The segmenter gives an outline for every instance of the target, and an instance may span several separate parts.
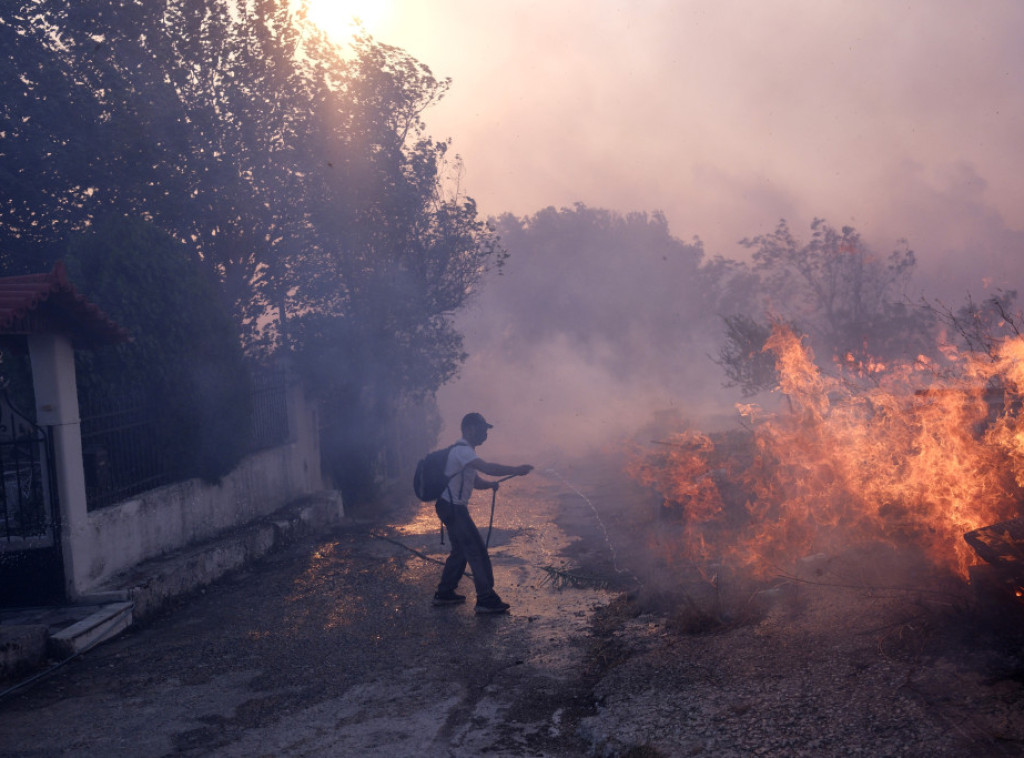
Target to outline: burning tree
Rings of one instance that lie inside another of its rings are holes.
[[[828,365],[838,362],[870,374],[875,366],[909,356],[934,354],[934,310],[910,306],[904,294],[915,265],[915,253],[904,245],[884,257],[874,252],[851,226],[837,230],[822,219],[812,221],[810,241],[799,241],[783,219],[773,232],[740,242],[752,250],[753,267],[739,266],[729,277],[754,280],[753,292],[739,313],[726,302],[721,307],[726,329],[724,345],[719,352],[719,364],[724,368],[729,386],[738,386],[748,396],[773,387],[776,379],[762,351],[771,331],[771,322],[783,321],[805,334],[812,348]]]

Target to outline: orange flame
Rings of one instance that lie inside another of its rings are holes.
[[[766,575],[813,553],[836,551],[849,544],[884,541],[895,546],[915,545],[938,567],[964,575],[977,558],[961,537],[968,531],[1016,516],[1024,477],[1024,429],[1018,416],[1024,385],[1024,340],[1005,341],[992,361],[951,353],[957,363],[957,379],[940,378],[928,360],[902,365],[871,364],[867,389],[822,373],[798,335],[784,325],[777,325],[765,347],[776,354],[781,388],[791,413],[769,413],[755,405],[738,407],[753,429],[746,462],[731,451],[717,450],[709,437],[693,433],[672,439],[672,449],[634,457],[629,469],[633,477],[661,494],[667,505],[683,509],[684,525],[677,549],[696,563],[724,560],[746,566],[759,575]],[[719,485],[728,482],[742,491],[743,497],[724,498]],[[711,460],[716,459],[720,476],[713,476]]]

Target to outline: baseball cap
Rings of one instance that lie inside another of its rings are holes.
[[[493,427],[493,425],[487,422],[481,414],[476,412],[470,412],[463,417],[461,424],[463,428],[470,426],[481,426],[488,429]]]

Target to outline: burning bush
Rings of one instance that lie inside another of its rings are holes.
[[[775,413],[753,404],[738,407],[750,430],[744,446],[717,447],[710,436],[692,432],[673,436],[653,451],[638,451],[628,469],[634,478],[661,494],[666,508],[681,512],[681,523],[671,540],[676,555],[700,566],[721,562],[750,570],[756,577],[790,570],[800,558],[817,553],[833,554],[852,545],[881,543],[920,550],[933,566],[964,576],[976,557],[962,538],[964,533],[1017,515],[1024,478],[1024,427],[1020,418],[1020,400],[1024,387],[1024,338],[1004,340],[992,356],[978,357],[947,350],[948,365],[922,358],[910,363],[848,363],[829,376],[816,367],[810,350],[790,327],[777,323],[765,346],[774,356],[787,411]]]

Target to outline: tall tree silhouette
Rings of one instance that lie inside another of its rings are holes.
[[[473,200],[448,192],[449,144],[428,137],[422,113],[445,94],[448,84],[404,52],[364,36],[345,49],[306,22],[304,3],[275,0],[239,4],[229,0],[21,0],[0,11],[0,88],[0,247],[4,271],[42,270],[60,257],[69,237],[103,217],[139,217],[196,251],[196,260],[236,323],[240,340],[254,358],[289,352],[323,398],[348,398],[345,426],[374,446],[373,430],[402,395],[427,396],[454,374],[463,357],[460,338],[450,322],[486,266],[501,258],[495,238],[477,214]]]

